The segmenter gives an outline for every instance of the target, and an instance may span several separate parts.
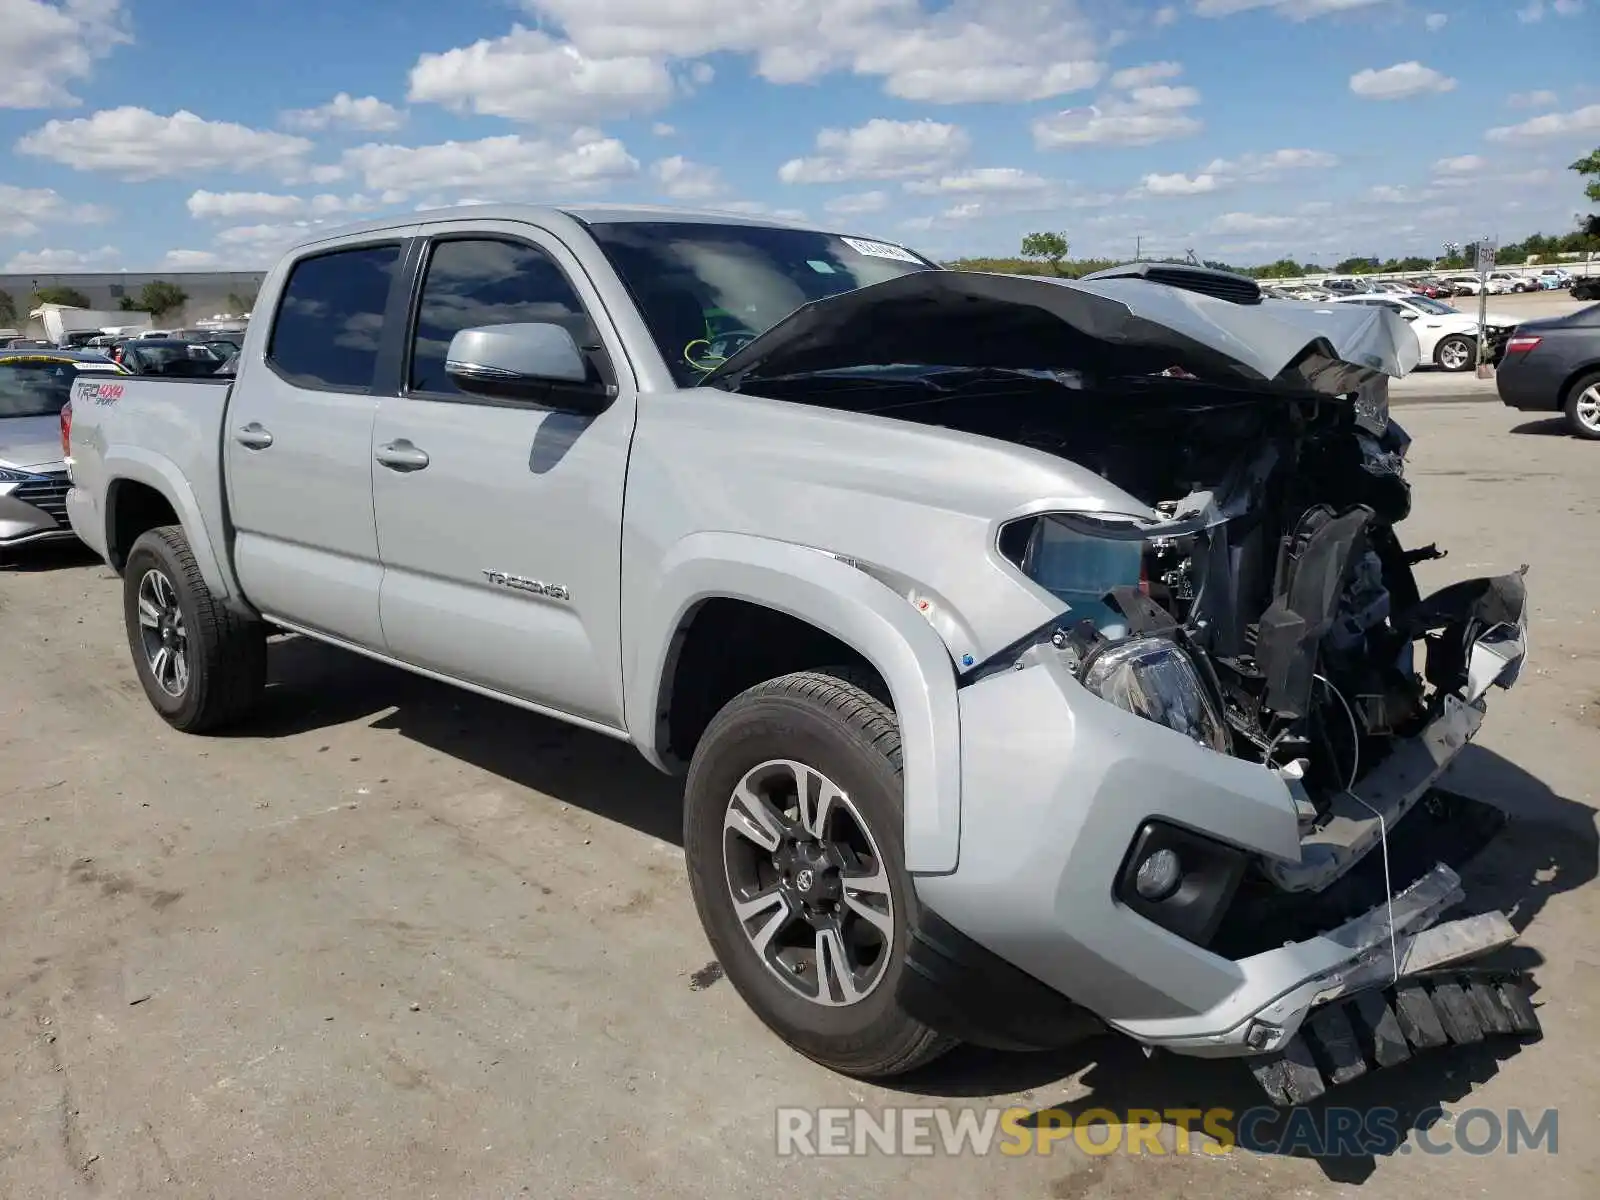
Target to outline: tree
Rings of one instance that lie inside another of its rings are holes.
[[[135,308],[147,312],[158,319],[181,309],[188,299],[188,294],[175,284],[161,280],[154,280],[144,285],[140,290]]]
[[[35,290],[30,299],[30,308],[46,304],[53,304],[81,308],[91,308],[91,302],[85,294],[73,288],[65,286],[47,286]]]
[[[1600,147],[1569,165],[1569,168],[1586,180],[1585,195],[1592,202],[1600,206]],[[1587,238],[1600,238],[1600,213],[1592,213],[1579,219],[1580,230]]]
[[[256,293],[252,292],[248,296],[235,292],[230,292],[227,297],[227,303],[230,314],[241,315],[252,311],[256,300]]]
[[[1036,232],[1025,235],[1021,247],[1021,254],[1024,258],[1046,260],[1053,274],[1062,275],[1061,264],[1069,252],[1069,243],[1064,234],[1052,232]]]
[[[4,290],[0,290],[0,326],[10,327],[15,325],[18,315],[15,299],[10,293]]]

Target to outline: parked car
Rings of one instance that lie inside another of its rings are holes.
[[[83,374],[103,376],[125,373],[102,355],[81,352],[31,349],[0,351],[0,554],[29,543],[74,537],[65,514],[65,502],[68,485],[59,415],[69,398],[73,381]]]
[[[1483,720],[1484,692],[1520,671],[1527,606],[1521,573],[1479,579],[1422,601],[1394,526],[1408,512],[1403,431],[1388,418],[1386,382],[1417,361],[1411,327],[1382,309],[1265,303],[1249,278],[1145,262],[1070,281],[948,271],[904,247],[791,224],[653,209],[484,206],[367,222],[295,247],[267,274],[233,381],[134,379],[108,404],[80,383],[70,427],[72,525],[121,573],[128,642],[145,695],[171,726],[197,732],[244,721],[264,689],[267,629],[288,628],[632,743],[656,766],[686,772],[683,831],[690,889],[717,960],[740,995],[791,1046],[834,1069],[871,1078],[905,1072],[962,1040],[1015,1047],[1060,1045],[1101,1024],[1168,1053],[1246,1058],[1279,1104],[1321,1092],[1313,1041],[1339,1079],[1368,1069],[1347,1022],[1384,1033],[1383,1063],[1405,1050],[1394,1004],[1451,1004],[1455,987],[1473,988],[1459,1036],[1538,1027],[1519,977],[1427,976],[1392,991],[1393,976],[1504,943],[1508,924],[1431,923],[1461,893],[1444,863],[1391,895],[1383,871],[1352,871],[1410,813]],[[1428,675],[1399,667],[1427,635]]]
[[[1420,359],[1450,373],[1470,370],[1477,364],[1479,324],[1476,318],[1439,301],[1419,295],[1405,296],[1342,297],[1336,303],[1381,307],[1393,312],[1409,323],[1418,340]],[[1497,361],[1517,321],[1489,313],[1487,328],[1491,361]]]
[[[1320,285],[1321,289],[1333,295],[1370,294],[1375,289],[1370,281],[1355,277],[1330,277],[1322,281]]]
[[[1497,271],[1489,274],[1488,278],[1493,294],[1522,293],[1534,290],[1536,286],[1532,280],[1524,274],[1505,271]],[[1499,285],[1496,291],[1494,285]]]
[[[1570,294],[1573,298],[1581,300],[1600,300],[1600,273],[1580,278],[1575,278],[1570,287]]]
[[[1517,327],[1507,344],[1506,353],[1496,372],[1497,390],[1505,405],[1524,411],[1561,411],[1571,432],[1584,439],[1600,439],[1600,304],[1567,315],[1525,322]]]
[[[202,344],[177,340],[139,337],[119,343],[113,351],[113,359],[137,375],[202,376],[213,374],[225,355]]]

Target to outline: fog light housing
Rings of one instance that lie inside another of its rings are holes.
[[[1158,820],[1144,822],[1126,853],[1113,890],[1117,900],[1136,913],[1194,944],[1205,946],[1217,931],[1245,873],[1249,857],[1244,851],[1188,829]]]
[[[1153,902],[1165,899],[1176,891],[1182,880],[1182,864],[1176,852],[1168,847],[1157,850],[1140,862],[1135,875],[1135,889],[1142,898]]]

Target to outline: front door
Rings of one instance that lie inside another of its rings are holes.
[[[405,231],[390,231],[382,241],[313,253],[290,264],[276,313],[259,318],[268,329],[247,334],[247,361],[227,407],[224,445],[231,521],[237,533],[233,556],[242,590],[261,612],[380,651],[385,644],[379,620],[380,565],[372,499],[372,428],[377,405],[374,386],[391,286],[403,257]]]
[[[384,574],[379,608],[390,653],[397,659],[613,729],[623,726],[619,616],[622,502],[637,394],[614,332],[580,266],[560,241],[524,224],[465,222],[439,230],[427,249],[400,394],[381,399],[372,440],[374,506]],[[468,396],[458,391],[444,373],[446,350],[459,329],[531,321],[557,321],[572,330],[580,345],[601,346],[619,374],[617,400],[599,416],[582,416],[533,404]]]

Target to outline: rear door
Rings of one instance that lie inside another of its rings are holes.
[[[378,651],[385,647],[379,616],[380,565],[372,501],[372,436],[381,348],[387,335],[397,346],[405,326],[404,264],[411,228],[317,249],[291,263],[269,329],[247,335],[249,366],[243,371],[227,413],[224,440],[236,570],[245,594],[265,614]]]
[[[390,653],[401,660],[614,730],[622,726],[619,614],[621,529],[625,471],[635,415],[636,387],[618,339],[583,268],[559,238],[527,224],[479,221],[428,227],[434,236],[423,252],[420,289],[398,393],[381,398],[373,439],[373,492],[384,575],[381,610]],[[462,328],[548,320],[564,324],[618,385],[616,400],[596,417],[520,402],[461,394],[443,372],[452,335]]]

